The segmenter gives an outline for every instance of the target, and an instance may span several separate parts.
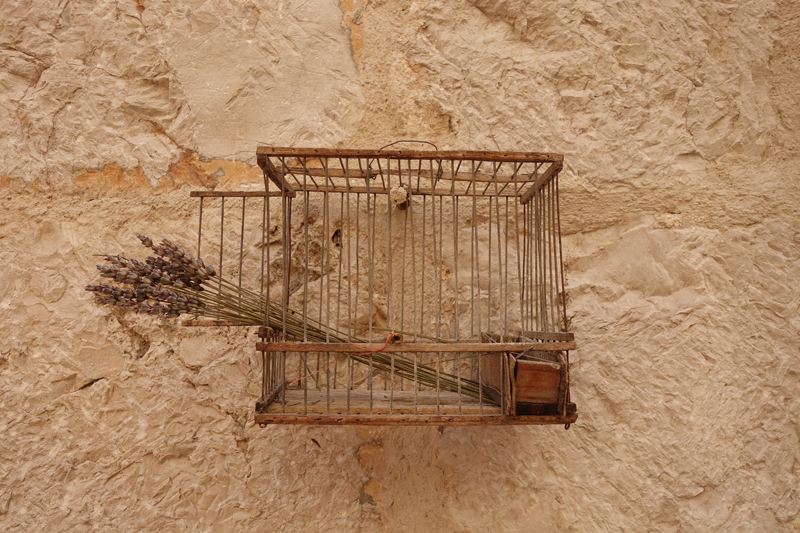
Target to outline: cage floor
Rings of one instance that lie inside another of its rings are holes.
[[[365,390],[351,390],[349,397],[349,408],[347,390],[330,390],[330,412],[328,408],[328,394],[325,390],[321,391],[313,389],[308,390],[307,400],[304,405],[304,390],[286,390],[285,399],[285,409],[279,396],[267,409],[267,414],[353,415],[501,415],[500,406],[483,401],[482,405],[477,399],[451,392],[439,391],[437,412],[437,391],[420,391],[415,394],[413,391],[396,391],[372,390],[372,403],[370,407],[370,392]]]

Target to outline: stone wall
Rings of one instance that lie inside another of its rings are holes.
[[[800,6],[791,0],[665,1],[369,0],[11,0],[0,3],[0,311],[0,527],[5,531],[793,531],[800,529],[800,358]],[[252,330],[204,331],[94,306],[82,286],[96,279],[96,253],[139,252],[136,232],[194,242],[197,213],[189,189],[239,189],[260,181],[254,155],[257,144],[373,148],[404,138],[432,140],[442,149],[553,151],[566,154],[561,184],[570,317],[579,347],[573,354],[572,387],[581,417],[568,432],[561,427],[449,428],[256,427],[252,422],[259,370]]]

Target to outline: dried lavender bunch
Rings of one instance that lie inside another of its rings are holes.
[[[139,235],[142,244],[152,249],[157,254],[142,261],[117,255],[104,255],[107,264],[97,266],[101,276],[124,286],[102,283],[98,285],[88,285],[85,290],[96,293],[96,302],[102,305],[113,305],[143,313],[155,315],[159,314],[172,318],[185,314],[197,316],[204,315],[208,303],[196,297],[194,293],[204,292],[202,284],[217,275],[213,267],[185,252],[165,238],[160,245],[154,245],[151,238]],[[129,284],[133,288],[124,288]]]
[[[105,264],[97,266],[101,276],[114,282],[86,286],[86,290],[95,293],[95,302],[102,305],[112,305],[140,313],[175,318],[185,315],[235,321],[245,324],[260,325],[264,323],[265,314],[288,335],[317,342],[364,342],[313,320],[266,299],[263,295],[249,291],[217,275],[215,268],[199,258],[195,258],[167,239],[156,245],[149,237],[137,235],[142,244],[155,253],[142,261],[117,255],[104,255]],[[369,357],[356,352],[347,355],[356,361],[373,366],[377,370],[417,380],[422,384],[459,392],[476,397],[480,397],[480,388],[477,383],[416,364],[400,354],[371,353]],[[484,401],[493,401],[484,395]]]

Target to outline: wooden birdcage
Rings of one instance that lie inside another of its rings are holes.
[[[559,218],[558,177],[564,156],[546,153],[262,148],[257,149],[257,161],[264,174],[264,191],[192,192],[200,201],[200,236],[198,244],[219,253],[220,267],[270,302],[256,346],[262,361],[261,398],[257,401],[255,418],[258,424],[422,424],[445,425],[519,424],[570,424],[578,418],[569,393],[569,351],[575,348],[573,333],[568,332]]]

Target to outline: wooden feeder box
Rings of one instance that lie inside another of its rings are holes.
[[[578,416],[569,392],[569,351],[575,349],[574,335],[567,330],[558,191],[558,176],[564,156],[549,153],[285,148],[260,146],[256,158],[265,178],[263,191],[193,191],[191,196],[200,198],[198,257],[202,248],[219,257],[219,269],[272,303],[274,313],[266,313],[256,346],[262,361],[261,397],[256,404],[256,423],[442,425],[526,424],[572,424]],[[203,321],[207,325],[238,325],[221,321]]]

